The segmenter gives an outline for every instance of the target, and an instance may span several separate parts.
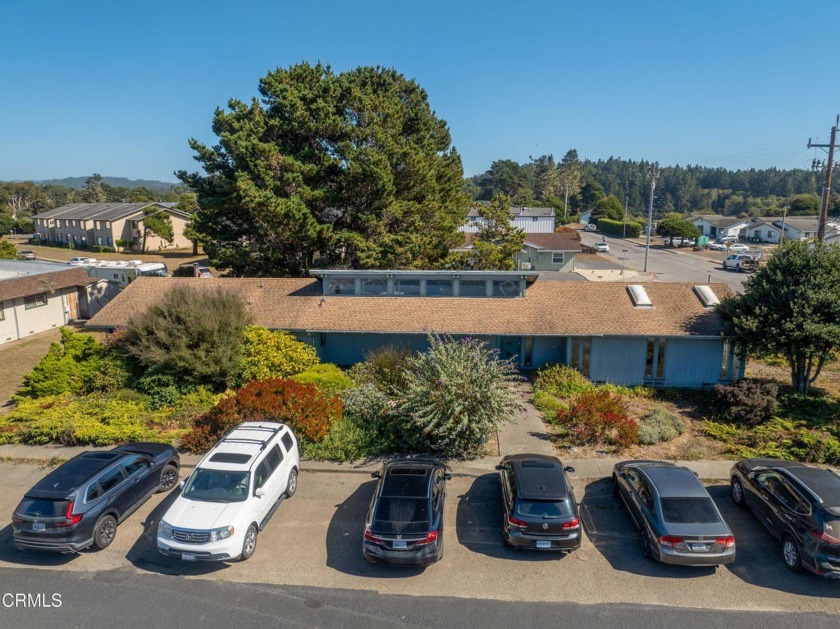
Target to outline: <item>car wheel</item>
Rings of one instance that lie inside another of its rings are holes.
[[[737,272],[742,272],[743,270],[743,266],[740,264],[739,263],[736,267]]]
[[[168,464],[163,468],[158,489],[158,492],[166,492],[172,490],[177,484],[179,479],[178,476],[178,470],[174,465]]]
[[[745,508],[746,506],[744,490],[743,486],[739,478],[733,477],[731,481],[731,496],[734,503],[740,508]]]
[[[801,554],[797,542],[789,535],[784,537],[782,543],[783,559],[787,568],[794,572],[800,572],[802,568],[801,561]]]
[[[292,468],[292,470],[290,471],[287,483],[286,496],[287,498],[291,498],[295,494],[297,486],[298,474],[297,468]]]
[[[257,525],[251,524],[246,531],[243,546],[242,553],[240,559],[244,561],[248,560],[253,554],[255,552],[257,541]]]
[[[117,529],[117,521],[112,515],[105,515],[96,524],[94,528],[93,543],[97,549],[102,550],[106,548],[112,543],[115,538]]]

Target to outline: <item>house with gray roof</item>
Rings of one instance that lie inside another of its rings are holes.
[[[527,233],[553,233],[555,229],[555,212],[553,208],[547,207],[519,207],[511,206],[510,211],[510,225],[521,228]],[[484,223],[484,219],[481,214],[484,205],[479,203],[470,208],[467,218],[467,223],[459,227],[459,231],[467,233],[477,233]]]
[[[802,240],[815,238],[817,234],[819,220],[818,216],[789,216],[785,219],[784,228],[784,238],[787,240]],[[840,220],[836,217],[829,217],[826,226],[826,233],[840,228]],[[777,219],[775,224],[781,227],[782,223],[782,219]]]
[[[146,243],[146,251],[156,251],[169,248],[188,248],[192,245],[184,235],[184,231],[191,217],[186,213],[174,208],[175,204],[140,202],[136,203],[73,203],[49,210],[34,217],[36,240],[78,248],[87,248],[95,246],[116,247],[117,239],[130,243],[127,249],[138,250],[142,245],[144,212],[151,207],[159,207],[171,217],[174,236],[173,242],[169,243],[156,235],[149,234]]]
[[[750,222],[749,218],[728,217],[714,214],[710,215],[702,215],[691,219],[692,224],[700,229],[701,235],[709,237],[711,239],[733,236],[739,238],[743,235],[743,231],[747,228]]]

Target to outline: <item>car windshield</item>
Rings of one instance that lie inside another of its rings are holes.
[[[713,523],[721,522],[711,498],[662,498],[661,503],[664,522],[684,524]]]
[[[428,500],[424,498],[404,498],[382,497],[378,502],[374,516],[375,520],[398,523],[421,522],[429,522],[428,505]]]
[[[249,483],[249,471],[228,471],[199,468],[195,470],[189,479],[182,494],[185,498],[198,501],[215,502],[238,502],[245,501],[248,495]]]
[[[16,512],[22,515],[33,517],[55,518],[64,517],[67,510],[68,504],[68,500],[55,500],[31,498],[24,498]]]
[[[536,518],[558,518],[567,517],[572,515],[571,504],[567,500],[555,501],[523,500],[517,505],[517,514],[521,516]]]

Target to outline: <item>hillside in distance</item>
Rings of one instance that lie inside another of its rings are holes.
[[[143,188],[155,192],[167,192],[171,191],[173,187],[180,186],[179,182],[167,182],[156,180],[132,179],[123,177],[107,176],[102,176],[102,183],[113,187],[124,188]],[[77,177],[69,177],[58,179],[39,180],[34,183],[43,186],[56,185],[79,190],[83,188],[89,176],[81,176]]]

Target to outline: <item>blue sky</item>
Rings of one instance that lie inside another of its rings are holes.
[[[428,92],[433,109],[448,122],[467,176],[485,171],[494,159],[524,160],[547,152],[560,156],[573,146],[586,158],[620,157],[729,167],[807,167],[815,152],[804,147],[809,136],[825,139],[840,107],[840,83],[833,74],[840,3],[824,0],[545,1],[539,2],[456,1],[386,2],[169,0],[137,2],[89,0],[2,0],[0,16],[0,180],[76,176],[97,172],[107,175],[174,180],[173,170],[197,167],[186,141],[190,136],[212,144],[211,113],[230,98],[250,99],[265,72],[305,60],[326,62],[339,71],[362,65],[387,65],[418,81]]]

